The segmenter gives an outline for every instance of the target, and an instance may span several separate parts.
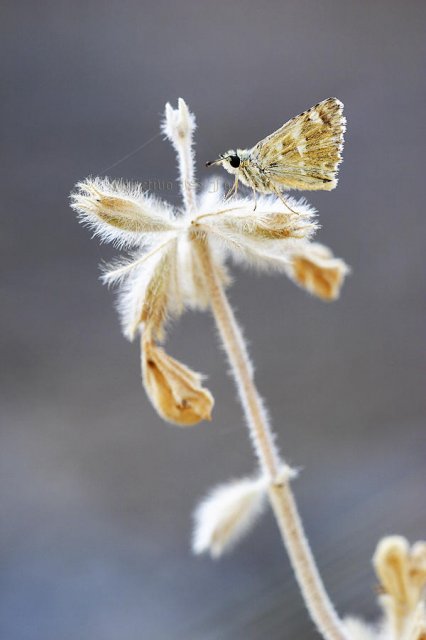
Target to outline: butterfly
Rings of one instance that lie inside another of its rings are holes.
[[[256,204],[256,192],[273,193],[283,200],[282,191],[291,189],[308,190],[331,190],[336,187],[338,167],[342,159],[342,153],[346,120],[343,114],[343,104],[336,98],[328,98],[288,121],[280,128],[259,142],[250,149],[232,149],[220,155],[217,160],[206,163],[206,166],[220,164],[231,174],[236,175],[234,184],[226,198],[237,192],[239,181],[252,188]]]

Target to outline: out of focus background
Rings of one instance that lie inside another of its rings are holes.
[[[349,128],[339,186],[334,192],[306,194],[319,211],[322,228],[318,238],[353,267],[340,301],[329,305],[312,298],[283,278],[238,271],[230,295],[249,341],[259,387],[269,406],[284,455],[304,472],[293,485],[322,575],[340,613],[361,614],[372,620],[378,613],[370,558],[381,535],[400,532],[413,540],[426,536],[426,465],[424,339],[425,101],[426,7],[424,1],[249,0],[173,3],[160,0],[6,2],[1,7],[1,221],[0,225],[1,375],[1,586],[0,637],[9,640],[265,640],[317,637],[297,590],[273,519],[269,513],[234,553],[217,562],[190,555],[192,507],[212,485],[252,472],[254,463],[240,409],[209,314],[186,314],[172,330],[167,351],[207,375],[216,400],[213,422],[182,430],[165,424],[155,414],[141,388],[138,347],[122,339],[111,293],[98,282],[98,263],[114,254],[78,225],[67,200],[74,183],[90,174],[130,179],[172,181],[174,187],[159,195],[178,202],[174,152],[157,133],[165,102],[184,97],[197,117],[198,178],[208,176],[203,162],[232,146],[251,146],[289,118],[330,95],[344,101]]]

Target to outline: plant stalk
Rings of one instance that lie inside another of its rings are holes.
[[[346,640],[343,626],[325,590],[303,528],[290,485],[291,470],[280,457],[274,443],[274,436],[270,427],[264,407],[254,382],[252,370],[245,342],[223,288],[215,270],[207,238],[194,238],[205,282],[208,289],[211,307],[217,327],[231,367],[247,422],[253,446],[263,472],[270,481],[268,495],[285,546],[289,555],[294,572],[308,610],[319,631],[326,640]]]

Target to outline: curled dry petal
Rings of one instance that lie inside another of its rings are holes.
[[[194,425],[203,420],[210,420],[214,401],[210,392],[202,386],[202,376],[187,367],[170,356],[161,348],[151,341],[144,340],[142,344],[142,370],[144,387],[153,405],[162,418],[170,422],[182,426]]]
[[[264,478],[246,478],[216,487],[198,506],[194,515],[194,529],[192,545],[194,553],[200,554],[208,551],[212,557],[216,558],[232,548],[252,527],[262,512],[265,502],[266,488],[267,484]]]
[[[332,252],[326,247],[317,243],[309,243],[302,246],[300,250],[294,250],[287,268],[287,273],[292,280],[312,294],[326,301],[331,301],[338,298],[345,277],[349,272],[349,268],[344,261],[333,256]]]

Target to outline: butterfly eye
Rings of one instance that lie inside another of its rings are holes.
[[[240,165],[240,161],[241,163],[239,156],[235,155],[231,156],[229,156],[228,160],[232,168],[238,168]]]

